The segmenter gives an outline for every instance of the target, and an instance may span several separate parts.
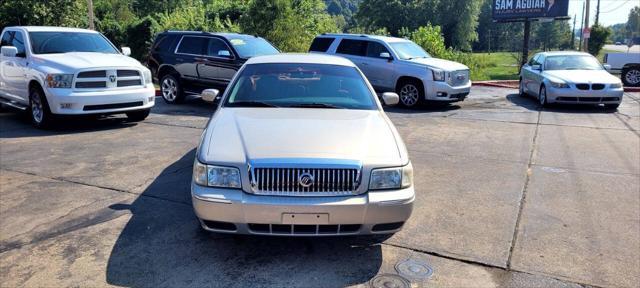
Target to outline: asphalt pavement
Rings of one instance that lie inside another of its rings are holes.
[[[392,284],[431,287],[638,287],[640,272],[640,93],[627,93],[617,113],[598,107],[555,106],[541,110],[534,99],[519,97],[513,89],[475,87],[466,102],[446,106],[415,109],[385,108],[406,143],[414,166],[417,197],[413,215],[403,230],[390,238],[370,237],[294,238],[234,236],[202,232],[192,209],[189,188],[194,153],[203,129],[214,107],[195,98],[177,106],[165,105],[160,98],[147,121],[132,124],[120,116],[66,119],[53,131],[32,129],[25,116],[7,109],[0,112],[0,287],[72,286],[181,287],[329,287]]]

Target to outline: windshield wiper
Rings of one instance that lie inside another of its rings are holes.
[[[303,103],[299,104],[296,104],[287,106],[287,107],[296,108],[320,108],[339,109],[347,109],[344,107],[342,107],[330,104],[322,103]]]
[[[235,107],[275,107],[273,108],[279,107],[279,106],[265,102],[259,101],[240,101],[236,102],[228,103],[228,106]]]

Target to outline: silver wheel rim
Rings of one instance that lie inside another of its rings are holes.
[[[540,92],[540,98],[539,96],[540,102],[540,104],[544,105],[546,101],[546,89],[543,87]]]
[[[625,78],[627,82],[635,85],[636,84],[640,83],[640,70],[631,70],[626,73]]]
[[[418,88],[411,84],[407,84],[402,87],[400,93],[400,98],[403,104],[407,106],[411,106],[415,105],[418,101],[419,97],[419,93]]]
[[[173,101],[176,99],[177,95],[177,86],[175,81],[171,78],[165,78],[161,84],[162,92],[163,97],[168,101]]]
[[[31,98],[31,108],[32,116],[33,120],[37,123],[41,123],[42,122],[44,113],[42,101],[40,98],[40,96],[37,92],[33,92]]]

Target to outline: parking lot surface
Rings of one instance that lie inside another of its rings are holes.
[[[516,96],[516,90],[475,86],[466,102],[443,107],[415,109],[386,108],[388,114],[406,141],[415,171],[416,200],[413,215],[402,231],[387,239],[376,237],[312,238],[240,237],[202,232],[191,207],[189,186],[195,150],[213,107],[195,98],[180,106],[168,106],[159,97],[151,115],[145,122],[130,123],[120,116],[99,119],[69,118],[52,131],[42,131],[32,128],[24,116],[9,110],[0,111],[0,286],[122,286],[145,287],[172,286],[212,286],[237,287],[290,286],[311,287],[362,286],[394,283],[442,287],[578,287],[582,286],[637,287],[640,280],[640,93],[627,93],[622,105],[615,114],[596,107],[554,106],[540,110],[535,100]],[[415,269],[402,269],[408,259]]]

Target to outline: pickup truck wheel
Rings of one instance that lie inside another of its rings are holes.
[[[185,99],[181,89],[179,82],[174,75],[169,74],[164,76],[163,76],[160,82],[160,88],[164,101],[169,104],[176,104],[181,102]]]
[[[424,97],[424,92],[421,88],[416,81],[408,81],[401,83],[398,87],[397,93],[400,97],[400,101],[403,106],[408,107],[415,107],[419,105]]]
[[[39,88],[33,88],[30,90],[29,101],[29,109],[28,109],[32,123],[36,128],[43,129],[49,128],[54,122],[54,117],[50,110],[45,96],[43,91]]]
[[[637,87],[640,86],[640,67],[629,67],[631,68],[627,68],[623,69],[621,76],[621,79],[625,86]]]
[[[143,110],[142,110],[126,112],[127,117],[129,121],[138,122],[138,121],[142,121],[147,118],[150,113],[150,109],[145,109]]]

